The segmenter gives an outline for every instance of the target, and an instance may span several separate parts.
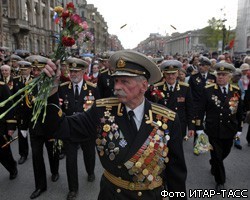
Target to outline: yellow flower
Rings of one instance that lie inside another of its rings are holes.
[[[62,13],[63,9],[64,8],[60,6],[56,6],[54,9],[54,11],[58,13],[58,14]]]

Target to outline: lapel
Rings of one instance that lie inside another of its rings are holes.
[[[75,105],[74,92],[73,83],[71,82],[68,86],[68,99],[70,106],[71,104],[73,109]]]

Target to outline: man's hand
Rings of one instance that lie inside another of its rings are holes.
[[[193,137],[195,132],[194,130],[189,130],[188,133],[188,137]]]
[[[50,95],[50,96],[57,92],[59,83],[60,81],[61,72],[60,67],[58,67],[60,61],[57,61],[56,64],[50,60],[47,63],[47,64],[43,70],[44,73],[49,77],[54,77],[54,76],[56,77],[54,83],[54,87],[51,92]]]

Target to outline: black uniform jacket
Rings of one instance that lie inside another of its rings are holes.
[[[206,115],[205,122],[205,131],[209,137],[214,137],[224,139],[229,139],[233,138],[238,131],[241,132],[242,130],[242,101],[240,97],[241,96],[240,91],[238,87],[233,85],[229,85],[228,93],[226,99],[225,99],[223,95],[220,87],[216,84],[212,84],[205,87],[204,91],[203,96],[199,105],[199,113],[200,127],[197,129],[203,129],[202,125],[202,121],[204,117],[204,113]]]
[[[3,144],[5,144],[9,139],[8,134],[8,130],[15,130],[16,124],[16,120],[14,120],[14,116],[13,109],[12,109],[1,119],[0,120],[0,149]],[[0,102],[2,102],[7,99],[11,94],[10,90],[7,85],[3,82],[0,82]],[[8,102],[5,107],[0,107],[0,114],[3,114],[7,109],[11,107],[12,103],[13,102]]]
[[[200,73],[196,73],[198,74],[191,75],[189,80],[189,84],[191,89],[193,100],[195,102],[199,102],[199,101],[203,95],[203,91],[205,86],[209,84],[214,83],[216,82],[216,78],[213,74],[209,73],[207,75],[206,79],[203,79],[202,74]]]
[[[96,89],[96,85],[88,81],[83,81],[83,83],[79,97],[77,101],[75,101],[73,83],[71,82],[66,82],[61,84],[59,88],[59,96],[61,103],[61,107],[64,113],[68,116],[72,115],[78,112],[82,112],[86,111],[91,107],[95,100],[100,98],[99,92],[97,88]],[[78,142],[81,140],[78,138],[70,137],[72,141]],[[83,138],[80,139],[83,140]]]
[[[114,96],[113,92],[114,86],[114,81],[112,76],[111,78],[111,74],[110,70],[107,69],[102,71],[99,74],[98,79],[97,86],[99,89],[100,94],[101,98],[106,98]]]
[[[20,130],[27,130],[29,127],[30,122],[32,115],[32,109],[27,104],[27,99],[25,98],[29,98],[30,103],[33,100],[31,99],[33,95],[31,94],[29,94],[16,106],[15,111],[15,116],[17,120]],[[12,91],[14,95],[18,90],[19,90],[24,87],[25,87],[25,83],[23,83],[23,78],[22,76],[18,76],[13,78],[13,89]],[[21,96],[26,94],[24,93],[15,98],[14,101],[17,101]],[[28,81],[31,81],[33,78],[31,75]]]
[[[161,104],[174,111],[178,113],[179,118],[181,122],[186,123],[188,126],[189,130],[194,130],[194,114],[193,101],[189,84],[182,82],[176,82],[175,87],[174,89],[173,87],[173,92],[170,92],[167,86],[167,84],[164,80],[164,82],[160,82],[154,85],[154,89],[158,90],[159,91],[163,94],[163,98],[161,99],[157,99],[152,97],[152,90],[151,92],[147,92],[147,98],[152,101]],[[148,97],[149,93],[151,93],[150,96],[149,95]]]
[[[72,137],[82,139],[82,138],[93,137],[96,139],[96,145],[100,160],[105,170],[106,170],[115,176],[131,182],[136,182],[135,175],[138,172],[143,181],[142,170],[131,170],[138,159],[144,157],[138,164],[138,167],[148,168],[150,173],[155,167],[159,168],[155,172],[153,176],[162,177],[166,177],[166,184],[169,191],[186,191],[185,183],[187,174],[182,144],[182,138],[180,130],[180,124],[178,116],[176,113],[162,106],[145,101],[144,117],[140,128],[137,135],[131,134],[131,130],[125,106],[119,102],[117,98],[100,99],[86,112],[80,113],[70,116],[65,116],[59,106],[55,106],[58,102],[58,93],[49,98],[49,103],[46,116],[45,129],[51,133],[57,131],[57,137]],[[130,191],[131,197],[122,196],[122,192],[118,194],[117,199],[136,199],[137,193]],[[168,154],[162,155],[158,152],[164,152]],[[151,194],[151,198],[147,197],[142,199],[153,199]],[[150,154],[152,148],[156,149]],[[143,180],[147,182],[146,178]],[[149,193],[151,190],[147,190]]]

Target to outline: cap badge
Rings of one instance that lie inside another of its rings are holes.
[[[174,68],[171,64],[171,66],[169,66],[169,69],[173,69]]]
[[[224,69],[224,67],[220,67],[220,71],[223,71]]]
[[[118,68],[122,68],[125,67],[126,64],[124,60],[120,59],[119,61],[118,59],[117,66]]]
[[[37,59],[35,59],[34,62],[34,64],[38,64],[39,63]]]
[[[72,63],[72,67],[76,67],[78,65],[76,63]]]

